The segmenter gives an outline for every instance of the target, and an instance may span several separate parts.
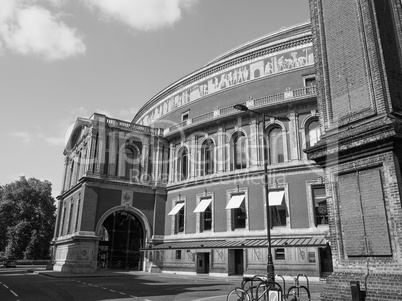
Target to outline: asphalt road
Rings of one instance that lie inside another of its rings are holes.
[[[224,296],[233,288],[240,284],[239,278],[217,278],[154,274],[139,273],[115,275],[107,275],[100,277],[83,276],[61,277],[51,277],[42,273],[35,273],[22,269],[0,269],[0,301],[7,301],[92,301],[109,300],[168,301],[173,300],[178,301],[182,300],[201,301],[225,300]],[[321,288],[317,286],[316,290]]]
[[[19,269],[0,270],[0,301],[9,301],[25,300],[34,301],[70,301],[81,300],[85,301],[106,300],[136,300],[140,301],[175,300],[195,300],[207,297],[226,294],[235,283],[224,280],[204,280],[192,279],[184,276],[171,278],[171,277],[136,276],[130,275],[114,277],[57,278],[46,276],[42,274],[32,273]]]

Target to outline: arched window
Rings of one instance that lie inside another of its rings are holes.
[[[233,170],[239,169],[243,169],[247,167],[247,156],[246,139],[245,135],[241,132],[238,132],[233,138]]]
[[[138,147],[135,145],[127,145],[125,149],[125,176],[127,179],[134,180],[138,179],[140,175],[140,166],[139,162],[140,158],[140,153]]]
[[[313,120],[307,125],[306,130],[306,145],[307,147],[311,147],[315,145],[320,139],[320,130],[319,121],[317,120]]]
[[[283,136],[282,129],[279,127],[275,127],[270,130],[268,134],[269,148],[269,163],[271,164],[275,164],[284,162],[284,153],[283,140]]]
[[[188,171],[188,151],[186,147],[182,147],[184,148],[180,149],[178,157],[178,167],[177,165],[178,178],[179,180],[183,180],[187,179],[189,174]]]
[[[209,175],[214,173],[214,144],[212,140],[208,139],[202,144],[201,149],[201,175]]]

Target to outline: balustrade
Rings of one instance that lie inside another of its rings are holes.
[[[115,119],[110,118],[106,118],[106,123],[110,125],[137,131],[147,133],[158,135],[161,135],[161,130],[158,128],[153,128],[141,125],[123,121]]]
[[[254,103],[253,108],[254,110],[267,105],[279,102],[294,100],[298,98],[316,96],[316,86],[310,86],[297,89],[266,96],[258,98],[251,100],[255,102]],[[232,105],[224,108],[217,109],[211,112],[209,112],[196,116],[193,118],[182,122],[170,127],[165,131],[165,135],[171,134],[184,128],[188,126],[202,123],[216,119],[229,116],[238,113],[238,110],[234,109]],[[219,110],[218,114],[214,113],[214,111],[218,111]],[[245,102],[242,104],[246,104]]]

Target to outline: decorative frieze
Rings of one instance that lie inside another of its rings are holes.
[[[295,69],[313,65],[314,59],[311,44],[303,45],[269,54],[261,57],[257,62],[251,60],[208,76],[197,82],[179,90],[164,98],[151,108],[147,113],[143,114],[137,122],[143,125],[148,126],[160,118],[174,110],[186,104],[197,100],[203,97],[243,83],[264,77]],[[293,91],[289,91],[293,95]]]

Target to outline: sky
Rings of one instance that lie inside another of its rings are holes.
[[[114,118],[131,121],[138,109],[156,94],[172,83],[200,68],[220,55],[242,44],[286,27],[304,22],[309,19],[308,0],[0,0],[0,186],[18,180],[20,176],[33,177],[52,182],[54,198],[60,193],[64,162],[63,154],[65,135],[68,128],[78,117],[89,118],[94,111]]]

